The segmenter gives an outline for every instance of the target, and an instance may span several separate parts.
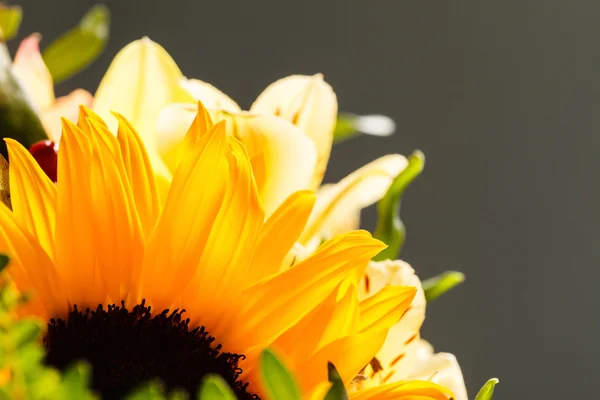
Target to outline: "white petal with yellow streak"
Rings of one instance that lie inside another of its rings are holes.
[[[455,395],[455,400],[468,400],[467,393],[461,369],[455,356],[449,353],[434,353],[433,347],[429,343],[424,340],[419,340],[416,354],[416,361],[414,369],[410,374],[409,379],[430,381],[450,389]]]
[[[283,78],[269,85],[258,97],[249,111],[277,115],[291,122],[302,130],[314,142],[317,149],[318,159],[314,177],[311,184],[311,189],[317,189],[322,180],[329,158],[333,141],[333,134],[336,123],[338,107],[336,95],[330,85],[325,82],[321,73],[312,76],[294,75]]]
[[[319,191],[316,204],[313,213],[299,242],[306,244],[313,240],[319,241],[323,237],[328,238],[344,232],[349,229],[357,229],[348,225],[348,217],[356,224],[360,221],[358,217],[360,210],[380,200],[384,196],[395,177],[406,168],[408,162],[404,156],[397,154],[391,154],[382,157],[360,168],[349,175],[336,184],[326,185]]]
[[[424,292],[420,280],[416,275],[414,269],[406,262],[399,260],[387,260],[380,262],[371,262],[367,268],[363,278],[357,286],[359,299],[365,299],[375,295],[381,290],[390,285],[409,286],[416,288],[415,296],[409,307],[396,324],[391,327],[384,343],[376,356],[383,370],[372,380],[381,383],[384,378],[386,383],[406,378],[414,366],[420,329],[425,319],[426,303]],[[368,376],[372,376],[372,371],[366,371]],[[373,382],[366,381],[365,385],[369,385]]]

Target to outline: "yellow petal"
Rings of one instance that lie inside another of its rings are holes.
[[[410,305],[417,291],[415,287],[405,286],[386,286],[379,291],[374,295],[360,302],[360,331],[362,332],[374,329],[390,328],[394,324],[399,321],[401,317]]]
[[[114,113],[119,122],[117,138],[120,146],[125,169],[133,194],[138,214],[146,237],[149,236],[155,225],[161,210],[161,202],[159,198],[156,180],[147,154],[143,143],[137,132],[134,128],[121,114]]]
[[[287,198],[294,192],[309,188],[316,162],[316,150],[314,145],[301,130],[282,118],[270,115],[259,115],[246,112],[233,114],[220,111],[212,114],[213,121],[226,120],[228,133],[241,140],[247,148],[251,161],[260,196],[268,216]]]
[[[277,115],[293,123],[309,136],[317,148],[318,158],[315,174],[312,180],[311,188],[316,190],[321,182],[327,166],[333,140],[333,133],[335,128],[338,108],[336,96],[330,85],[325,82],[321,74],[310,76],[294,75],[281,79],[268,86],[256,100],[250,110],[256,112]]]
[[[68,121],[63,118],[63,130],[58,158],[58,190],[56,216],[55,249],[55,258],[58,271],[64,281],[68,298],[77,299],[79,307],[89,306],[94,307],[106,301],[106,291],[104,281],[100,278],[95,261],[95,254],[96,244],[93,230],[89,228],[94,225],[94,209],[89,205],[94,203],[91,194],[91,168],[92,148],[90,136]]]
[[[68,312],[68,303],[65,294],[65,288],[52,262],[44,249],[40,246],[35,237],[21,227],[12,211],[0,202],[0,253],[10,255],[10,264],[6,271],[11,279],[16,285],[18,289],[25,292],[33,291],[33,297],[28,305],[28,310],[44,319],[49,316],[64,315]]]
[[[240,107],[229,97],[212,85],[197,79],[183,79],[180,83],[185,90],[195,99],[200,101],[209,109],[221,109],[230,112],[237,112],[241,111]]]
[[[230,298],[237,296],[243,287],[247,285],[245,277],[264,221],[264,213],[260,204],[249,161],[243,145],[235,138],[228,138],[229,149],[227,156],[229,163],[229,173],[226,192],[222,205],[212,225],[212,229],[199,263],[199,267],[190,281],[188,291],[182,294],[182,304],[198,315],[201,322],[208,321],[212,315],[221,317],[220,310]],[[177,282],[176,287],[184,287],[184,282]],[[237,292],[231,288],[239,288]]]
[[[364,299],[378,292],[387,285],[410,286],[416,287],[417,291],[409,308],[402,316],[396,325],[390,328],[386,341],[376,356],[383,369],[384,370],[373,379],[379,381],[385,377],[389,382],[405,379],[413,368],[416,360],[416,352],[418,344],[418,335],[425,318],[426,302],[421,283],[414,270],[409,264],[399,260],[391,261],[370,262],[362,281],[357,286],[359,299]],[[367,375],[371,376],[369,371]]]
[[[175,174],[161,215],[153,234],[148,241],[143,270],[143,278],[144,292],[153,307],[160,309],[168,308],[187,286],[197,269],[210,234],[225,197],[229,175],[228,159],[226,155],[227,145],[224,124],[218,124],[198,141],[194,149],[183,158]],[[183,287],[173,288],[174,282],[181,282]]]
[[[156,140],[159,154],[171,172],[175,171],[183,155],[191,148],[202,135],[212,128],[214,124],[207,110],[200,100],[197,105],[175,103],[166,107],[161,111],[157,120],[157,125],[156,129],[157,135]]]
[[[430,382],[420,381],[400,381],[357,392],[350,395],[350,400],[453,400],[453,395],[451,391],[443,387]]]
[[[95,95],[94,106],[94,111],[107,121],[109,127],[114,131],[116,127],[116,120],[109,114],[113,111],[120,113],[129,120],[139,133],[146,147],[151,161],[156,173],[168,180],[172,177],[157,153],[155,139],[156,119],[160,111],[167,105],[177,102],[193,102],[194,100],[180,85],[183,75],[171,57],[161,46],[146,37],[131,43],[121,50],[116,56],[102,80]]]
[[[268,276],[275,274],[279,271],[286,256],[303,230],[312,210],[315,200],[315,193],[308,191],[299,191],[288,197],[280,207],[268,218],[263,227],[260,236],[246,279],[248,285]]]
[[[468,400],[467,393],[461,369],[459,364],[455,356],[449,353],[434,353],[433,349],[430,344],[423,340],[417,341],[416,359],[413,370],[410,375],[410,379],[418,379],[427,380],[445,387],[454,392],[454,400]]]
[[[90,119],[90,122],[95,145],[91,159],[90,180],[92,200],[93,222],[92,229],[95,240],[95,260],[100,275],[105,283],[108,295],[113,302],[117,303],[121,300],[136,302],[139,288],[140,270],[144,249],[142,229],[129,180],[126,172],[117,138],[104,126]]]
[[[33,104],[38,110],[42,110],[51,106],[55,101],[53,82],[51,75],[43,60],[39,50],[40,35],[34,34],[24,39],[21,43],[16,53],[12,67],[12,71],[20,82],[26,94]]]
[[[301,381],[301,385],[305,391],[310,391],[319,383],[327,380],[327,363],[332,362],[338,371],[344,383],[349,383],[356,375],[373,357],[383,342],[388,331],[384,329],[382,330],[372,330],[368,332],[362,333],[339,339],[327,345],[313,356],[309,362],[308,362],[299,369],[298,375]]]
[[[230,320],[232,333],[236,347],[245,349],[271,342],[301,319],[325,300],[330,293],[350,274],[365,269],[367,261],[384,247],[382,243],[372,238],[368,232],[357,231],[333,239],[325,244],[311,257],[299,264],[273,277],[260,281],[246,289],[239,298],[244,300],[236,314]]]
[[[357,221],[356,215],[362,209],[381,199],[386,192],[393,180],[407,165],[406,157],[396,154],[392,154],[380,158],[362,167],[346,177],[336,184],[328,187],[318,193],[317,201],[312,215],[303,234],[300,239],[300,243],[307,243],[311,240],[320,240],[320,235],[326,238],[343,233],[339,226],[347,226],[346,221],[349,215]]]
[[[56,185],[50,180],[27,150],[14,140],[6,138],[5,140],[8,150],[10,165],[9,171],[12,206],[15,217],[24,228],[37,239],[50,258],[54,259],[54,236],[57,192]]]
[[[62,129],[61,117],[66,118],[73,122],[77,120],[80,104],[87,107],[91,106],[93,99],[92,95],[88,92],[82,89],[78,89],[65,96],[58,98],[54,104],[48,108],[41,110],[40,117],[46,131],[50,139],[58,143],[59,142]]]
[[[294,371],[301,367],[320,349],[330,343],[343,337],[349,336],[357,332],[358,324],[358,303],[355,290],[346,290],[341,287],[334,291],[316,308],[294,326],[281,335],[273,344],[285,358],[289,367]],[[341,293],[341,298],[337,298]]]

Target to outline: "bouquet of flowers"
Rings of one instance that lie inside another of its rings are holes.
[[[419,335],[427,304],[465,279],[455,271],[422,281],[410,265],[398,258],[406,235],[398,207],[405,190],[424,168],[424,155],[417,151],[407,158],[398,154],[384,155],[334,184],[321,184],[333,144],[359,133],[385,135],[395,130],[390,118],[339,113],[335,92],[322,75],[285,77],[268,86],[247,111],[210,83],[186,78],[166,50],[146,37],[131,43],[117,54],[94,95],[80,89],[56,100],[52,85],[83,69],[102,52],[109,34],[109,10],[97,5],[76,26],[40,53],[38,34],[22,41],[12,63],[5,45],[0,52],[2,62],[0,120],[5,145],[0,174],[0,399],[241,399],[468,400],[460,366],[452,354],[438,353]],[[1,7],[0,24],[6,41],[16,34],[21,16],[19,7]],[[359,230],[361,209],[376,203],[379,216],[375,232]],[[489,380],[474,399],[491,400],[497,379]]]

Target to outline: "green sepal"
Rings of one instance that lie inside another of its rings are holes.
[[[363,116],[350,113],[340,113],[337,117],[333,140],[335,144],[339,143],[363,134],[374,136],[389,136],[393,134],[395,130],[395,122],[389,117],[381,115],[365,115]]]
[[[492,400],[496,384],[500,381],[496,378],[492,378],[487,381],[480,390],[475,398],[475,400]]]
[[[199,390],[197,400],[236,400],[236,396],[227,383],[221,376],[217,375],[209,375],[204,378]]]
[[[110,12],[106,6],[99,4],[94,6],[83,16],[78,25],[65,33],[54,41],[43,51],[42,56],[47,67],[51,74],[55,84],[63,81],[82,71],[98,58],[105,48],[109,39],[110,23]]]
[[[12,39],[17,35],[22,19],[22,8],[19,6],[9,6],[5,4],[0,4],[0,38],[4,41],[8,41]]]
[[[433,301],[465,280],[465,276],[463,273],[456,271],[447,271],[439,275],[425,280],[422,283],[422,284],[427,302]]]
[[[0,254],[0,274],[8,265],[10,260],[8,256],[5,254]]]
[[[406,231],[405,227],[400,217],[400,205],[403,194],[406,189],[423,170],[425,162],[425,158],[422,152],[416,150],[408,159],[408,165],[393,181],[385,195],[377,204],[378,216],[377,224],[373,236],[385,243],[388,247],[380,252],[373,260],[380,261],[388,259],[396,259],[400,252],[405,241]]]
[[[301,396],[299,388],[295,380],[288,369],[278,357],[271,350],[267,349],[261,353],[260,367],[261,377],[265,390],[268,394],[268,398],[273,399],[300,400]]]
[[[346,390],[343,382],[339,373],[335,367],[332,362],[328,362],[328,379],[332,384],[332,385],[323,400],[348,400],[349,398],[348,394]]]

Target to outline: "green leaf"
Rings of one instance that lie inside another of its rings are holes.
[[[384,197],[377,203],[378,219],[374,234],[373,236],[387,244],[389,246],[373,258],[378,261],[389,259],[396,259],[400,252],[404,243],[406,234],[405,227],[400,218],[400,204],[404,191],[423,170],[425,162],[425,158],[422,152],[416,150],[408,159],[408,165],[393,181]]]
[[[32,106],[31,102],[26,95],[21,85],[15,77],[12,71],[12,61],[5,43],[0,43],[0,131],[4,138],[9,137],[19,141],[24,147],[28,148],[33,144],[38,141],[47,139],[47,135],[39,118]],[[5,142],[1,140],[0,145],[0,152],[6,159],[7,153]]]
[[[0,254],[0,273],[8,266],[10,258],[9,260],[9,258],[6,254]]]
[[[160,382],[156,381],[152,381],[144,384],[133,391],[126,397],[126,400],[165,400],[164,391],[164,386]]]
[[[79,362],[68,368],[63,378],[64,392],[66,397],[65,400],[79,400],[87,397],[91,373],[91,368],[87,363]]]
[[[439,275],[423,281],[422,284],[427,302],[433,301],[448,291],[464,281],[465,277],[463,273],[456,271],[447,271]]]
[[[348,400],[348,394],[346,390],[343,382],[337,370],[334,365],[330,362],[328,362],[328,378],[332,385],[325,397],[324,400]]]
[[[0,4],[0,24],[1,34],[2,40],[6,41],[10,40],[16,36],[18,32],[22,19],[22,8],[19,6],[8,6],[4,4]]]
[[[261,355],[261,378],[270,399],[279,399],[300,400],[301,398],[300,391],[294,379],[289,371],[279,359],[271,350],[267,349]]]
[[[13,324],[12,329],[12,333],[11,335],[16,346],[21,346],[30,343],[36,339],[40,333],[41,333],[42,329],[38,321],[32,320],[25,319],[17,321]]]
[[[480,390],[475,398],[475,400],[492,400],[496,383],[497,385],[499,381],[497,378],[493,378],[488,380]]]
[[[229,387],[227,383],[221,376],[217,375],[207,375],[204,379],[201,385],[198,395],[198,400],[236,400],[236,397],[232,390]]]
[[[374,136],[389,136],[393,134],[395,130],[395,122],[390,118],[383,115],[366,115],[362,116],[349,113],[340,113],[337,118],[336,126],[334,132],[334,143],[338,143],[352,138],[360,134],[364,134]]]
[[[80,72],[97,59],[105,48],[109,37],[110,25],[110,11],[103,5],[95,5],[85,14],[78,25],[61,36],[52,43],[43,52],[42,56],[56,84],[63,81]]]

